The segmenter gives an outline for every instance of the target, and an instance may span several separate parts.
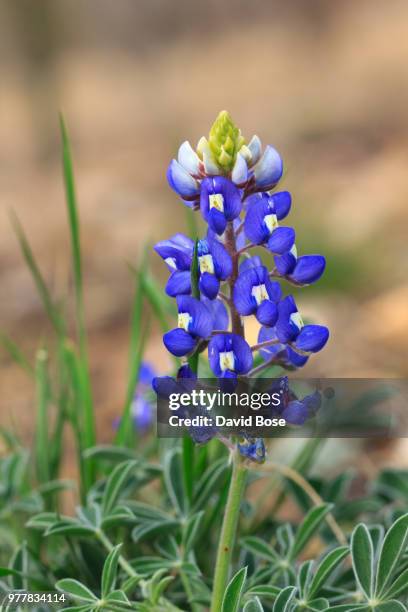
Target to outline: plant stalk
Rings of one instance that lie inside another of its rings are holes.
[[[247,472],[237,451],[235,451],[233,457],[233,467],[228,496],[227,502],[225,510],[217,554],[211,606],[211,612],[220,612],[225,591],[229,576],[229,570],[232,556],[242,500],[245,488]]]

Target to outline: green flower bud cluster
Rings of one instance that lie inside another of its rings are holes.
[[[224,172],[229,172],[233,168],[238,153],[245,143],[244,139],[239,128],[234,123],[230,115],[227,111],[221,111],[211,128],[208,141],[211,152],[216,162]]]

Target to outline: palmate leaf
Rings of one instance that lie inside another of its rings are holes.
[[[209,498],[218,490],[218,487],[225,477],[229,469],[226,460],[222,458],[210,465],[198,481],[193,499],[192,511],[196,512],[197,511],[203,509],[208,502]]]
[[[400,602],[396,600],[392,600],[385,602],[377,606],[376,607],[376,612],[407,612],[407,607],[403,604]]]
[[[308,588],[312,578],[313,562],[314,561],[310,560],[302,563],[299,569],[297,579],[297,584],[300,596],[303,600],[305,598]]]
[[[402,556],[407,548],[408,542],[408,514],[405,514],[394,523],[388,531],[383,541],[381,549],[377,568],[376,585],[376,597],[380,599],[382,595],[390,584],[395,574]]]
[[[369,600],[372,597],[374,589],[374,549],[370,533],[364,524],[359,524],[354,530],[351,539],[351,551],[353,567],[357,583],[362,591]]]
[[[244,567],[236,573],[227,586],[223,598],[221,612],[236,612],[239,608],[242,593],[247,574],[247,567]]]

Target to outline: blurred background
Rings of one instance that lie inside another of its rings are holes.
[[[54,296],[65,296],[71,287],[68,235],[60,161],[58,110],[64,111],[72,141],[81,218],[86,307],[100,440],[110,440],[112,419],[120,413],[126,386],[129,320],[133,283],[128,264],[138,264],[145,241],[156,241],[186,229],[185,210],[164,179],[167,165],[184,139],[194,143],[207,132],[218,111],[227,108],[248,139],[255,133],[279,150],[287,164],[283,186],[294,194],[290,222],[296,227],[300,253],[321,252],[328,258],[326,277],[298,297],[303,314],[331,327],[329,346],[307,366],[301,374],[337,377],[407,377],[408,324],[407,228],[408,214],[408,3],[404,0],[346,0],[230,1],[102,0],[3,0],[0,9],[0,265],[1,281],[0,326],[32,357],[50,330],[10,224],[10,208],[18,214]],[[33,424],[33,384],[2,350],[0,357],[0,421],[9,426],[13,421],[29,433]],[[152,329],[146,355],[161,373],[170,365],[158,329]],[[151,267],[163,285],[167,274],[160,259],[152,253]]]

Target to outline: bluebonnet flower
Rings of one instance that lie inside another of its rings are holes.
[[[211,314],[203,303],[193,297],[187,296],[177,296],[178,318],[178,328],[164,334],[163,341],[167,349],[173,354],[178,357],[188,355],[197,345],[199,340],[208,338],[212,331],[213,322]]]
[[[191,293],[191,266],[194,247],[194,242],[182,233],[178,233],[168,239],[158,242],[154,247],[155,251],[160,255],[167,265],[171,273],[166,286],[166,293],[172,297],[183,294],[187,295]]]
[[[230,333],[216,335],[210,339],[208,350],[209,362],[212,370],[217,377],[234,377],[248,373],[252,366],[253,362],[253,358],[251,349],[246,341],[240,336],[236,334]]]
[[[274,259],[276,269],[281,276],[286,278],[296,285],[307,285],[316,282],[322,275],[325,269],[326,263],[325,258],[320,255],[305,255],[298,258],[296,246],[294,244],[289,251],[281,255],[276,255]]]
[[[199,288],[202,294],[210,299],[214,299],[218,294],[220,285],[220,281],[226,280],[232,273],[232,259],[223,245],[216,239],[209,236],[205,239],[199,240],[197,244],[197,252],[199,268]]]
[[[240,273],[235,283],[233,294],[234,303],[237,310],[240,314],[246,316],[255,314],[259,322],[265,325],[274,326],[278,317],[278,303],[281,296],[281,289],[279,283],[270,280],[268,271],[265,266],[260,265],[256,267],[251,267]]]
[[[290,342],[295,349],[302,351],[315,353],[321,350],[327,342],[329,335],[329,331],[326,327],[318,325],[304,325],[302,318],[298,310],[293,296],[286,296],[279,304],[278,308],[279,314],[276,326],[276,333],[279,340],[284,343]]]
[[[256,438],[248,436],[244,431],[238,441],[237,446],[239,451],[242,456],[258,463],[263,463],[265,459],[266,452],[264,443],[262,438]]]
[[[246,204],[247,211],[244,226],[246,236],[252,243],[258,245],[266,243],[268,248],[272,253],[283,254],[290,250],[294,243],[295,239],[295,231],[289,227],[280,227],[278,221],[286,217],[289,212],[291,204],[291,197],[289,193],[285,191],[270,195],[269,193],[254,194],[247,199]]]
[[[170,185],[187,206],[200,211],[208,226],[205,238],[197,242],[197,265],[193,266],[194,242],[181,233],[157,244],[155,248],[172,272],[166,286],[167,294],[178,299],[178,327],[164,335],[164,343],[170,352],[179,357],[189,356],[198,351],[203,354],[207,344],[210,367],[222,386],[238,384],[237,376],[251,376],[254,352],[258,351],[268,364],[278,364],[288,369],[302,368],[311,354],[320,351],[328,340],[329,333],[326,327],[318,325],[304,325],[292,296],[283,297],[280,282],[285,280],[298,286],[310,284],[319,279],[325,268],[325,258],[320,255],[306,255],[298,257],[295,244],[295,229],[280,225],[290,212],[292,201],[289,191],[274,191],[283,175],[283,162],[279,153],[269,144],[263,150],[261,140],[255,136],[247,142],[227,112],[222,111],[210,129],[208,138],[201,137],[195,150],[187,140],[180,146],[177,157],[169,165],[167,176]],[[313,413],[313,397],[300,399],[290,396],[285,407],[285,418],[290,422],[300,422]],[[242,455],[256,461],[263,459],[265,453],[262,439],[248,437],[244,431],[238,447]],[[258,341],[262,346],[249,347],[245,339],[243,317],[254,315],[261,324]],[[275,269],[269,270],[259,256],[248,257],[247,250],[254,246],[264,246],[274,257]],[[195,375],[185,364],[177,379],[193,380]],[[204,439],[205,434],[190,432],[194,440]],[[222,287],[222,283],[228,283],[227,292]],[[253,372],[258,375],[259,365]]]
[[[208,222],[210,228],[215,232],[220,235],[224,233],[228,221],[232,221],[238,217],[242,208],[242,204],[240,192],[236,185],[230,180],[222,176],[215,176],[204,179],[201,184],[200,203],[200,207],[203,218]]]

